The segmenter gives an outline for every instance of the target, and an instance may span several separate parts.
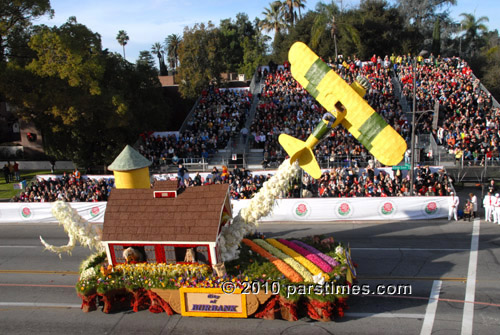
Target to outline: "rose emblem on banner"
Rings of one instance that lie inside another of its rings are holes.
[[[296,217],[300,218],[304,218],[308,216],[310,213],[310,209],[309,205],[305,202],[299,202],[295,204],[293,208],[293,213]]]
[[[100,210],[98,206],[94,206],[90,211],[90,215],[91,217],[95,217],[99,215],[100,214]]]
[[[20,213],[21,215],[24,219],[28,219],[32,217],[33,213],[31,209],[28,207],[24,207],[20,209]]]
[[[425,210],[426,214],[431,215],[436,213],[438,209],[436,202],[432,202],[434,201],[427,203]]]
[[[339,217],[344,218],[349,217],[352,215],[353,211],[353,209],[349,202],[342,202],[344,203],[340,203],[337,207],[336,213],[337,213]]]
[[[383,201],[380,206],[380,213],[384,216],[386,216],[394,214],[396,210],[396,208],[395,204],[391,201]]]

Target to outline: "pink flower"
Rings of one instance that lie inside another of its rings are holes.
[[[386,203],[385,203],[383,207],[386,212],[391,212],[393,208],[392,204],[388,202]]]
[[[334,267],[338,266],[339,264],[335,259],[325,254],[313,247],[301,241],[295,240],[293,240],[294,243],[298,245],[323,259],[323,261],[324,261]]]
[[[305,257],[310,261],[320,268],[323,272],[327,273],[332,271],[332,267],[318,256],[315,254],[303,248],[297,244],[293,242],[286,240],[282,239],[278,239],[279,242],[287,246],[300,254]]]
[[[307,211],[307,207],[303,204],[301,204],[297,207],[297,211],[301,213],[303,213]]]

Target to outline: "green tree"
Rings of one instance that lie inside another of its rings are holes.
[[[362,2],[358,10],[353,10],[348,12],[347,22],[351,24],[360,34],[360,42],[357,53],[360,59],[368,59],[374,54],[383,56],[393,53],[400,53],[402,48],[402,43],[406,31],[403,19],[396,8],[391,6],[384,0],[373,0]]]
[[[343,19],[344,15],[340,11],[337,5],[332,1],[329,5],[321,2],[316,5],[317,16],[316,14],[311,30],[311,47],[314,49],[318,49],[320,45],[328,45],[333,44],[334,48],[335,60],[338,55],[338,37],[340,34],[347,43],[356,48],[359,48],[360,42],[359,32],[354,26]],[[351,47],[351,50],[345,50],[342,52],[353,51]]]
[[[489,22],[488,17],[483,16],[476,19],[475,15],[466,13],[459,14],[463,18],[461,22],[462,31],[465,31],[465,37],[464,41],[466,46],[467,46],[466,53],[472,57],[476,54],[477,50],[485,45],[485,39],[483,39],[483,35],[487,33],[488,29],[484,22]]]
[[[441,35],[440,24],[440,20],[438,17],[435,22],[434,27],[432,43],[432,53],[435,55],[439,55],[441,52]]]
[[[11,52],[16,49],[12,47],[12,43],[16,44],[18,42],[17,38],[30,28],[33,20],[44,15],[48,14],[52,17],[54,13],[50,5],[50,0],[2,0],[0,3],[0,64],[4,63],[7,57],[10,59],[18,57],[21,55]]]
[[[203,89],[205,89],[211,83],[220,84],[220,75],[224,70],[224,65],[220,60],[222,59],[221,50],[222,48],[220,31],[210,22],[208,24],[195,24],[193,28],[186,27],[184,31],[182,42],[179,49],[179,58],[180,64],[178,73],[180,79],[179,90],[184,98],[197,98]]]
[[[154,68],[155,66],[155,62],[153,57],[150,51],[144,50],[142,51],[140,51],[139,56],[136,62],[136,66],[141,66],[149,68]]]
[[[0,90],[22,119],[33,122],[43,135],[45,152],[59,160],[69,159],[81,166],[86,166],[110,163],[126,143],[134,143],[139,133],[164,127],[169,120],[165,112],[168,108],[163,101],[159,82],[156,74],[144,71],[130,63],[120,56],[103,51],[99,35],[71,19],[60,27],[49,28],[44,26],[35,29],[28,45],[35,56],[28,65],[23,67],[18,64],[9,62],[0,85]]]
[[[176,70],[178,65],[179,59],[179,50],[182,40],[182,39],[179,35],[175,34],[170,34],[165,40],[165,49],[167,53],[168,57],[168,62],[171,69]]]
[[[164,52],[165,52],[161,43],[157,42],[153,44],[151,48],[151,52],[158,58],[158,62],[160,71],[160,75],[166,75],[167,71],[164,59]]]
[[[122,46],[123,50],[123,55],[124,59],[126,59],[125,52],[125,46],[129,40],[129,36],[127,35],[126,31],[122,30],[120,30],[117,35],[116,38],[119,44]]]
[[[265,8],[262,14],[264,15],[264,19],[259,23],[261,28],[265,31],[268,32],[274,31],[274,36],[275,40],[280,33],[282,29],[286,29],[286,21],[285,21],[282,9],[282,3],[279,1],[275,1],[269,4],[269,8]]]
[[[455,0],[397,0],[398,6],[400,13],[404,17],[405,23],[408,27],[412,25],[419,29],[425,28],[430,23],[435,22],[435,20],[437,15],[436,11],[442,8],[447,9],[449,6],[456,5],[457,1]]]

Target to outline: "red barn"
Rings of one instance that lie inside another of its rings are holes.
[[[149,263],[173,263],[184,262],[187,249],[193,248],[195,253],[195,261],[209,265],[213,265],[221,262],[220,251],[217,246],[222,226],[229,223],[232,216],[227,183],[194,187],[178,190],[176,181],[157,181],[152,189],[113,189],[108,200],[104,219],[102,240],[106,247],[109,264],[115,265],[126,262],[122,252],[131,246],[143,254],[143,260]]]

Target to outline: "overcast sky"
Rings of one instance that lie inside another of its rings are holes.
[[[234,19],[239,12],[246,13],[251,21],[258,17],[263,19],[262,13],[272,0],[138,0],[51,0],[51,5],[55,12],[53,19],[44,18],[37,21],[51,26],[64,24],[70,16],[76,16],[78,22],[83,24],[93,31],[101,34],[103,47],[111,51],[122,53],[122,49],[116,40],[116,36],[119,30],[125,30],[130,38],[126,47],[126,59],[134,63],[141,50],[150,50],[155,41],[163,43],[166,37],[171,34],[182,34],[184,27],[211,20],[214,24],[218,25],[221,19],[230,18]],[[476,17],[487,16],[490,20],[486,25],[491,30],[500,29],[500,0],[457,0],[457,6],[450,7],[451,17],[460,22],[460,13],[474,13]],[[345,9],[360,4],[357,0],[344,0],[342,4]],[[305,11],[314,8],[318,0],[307,0]],[[341,1],[336,1],[339,6]]]

